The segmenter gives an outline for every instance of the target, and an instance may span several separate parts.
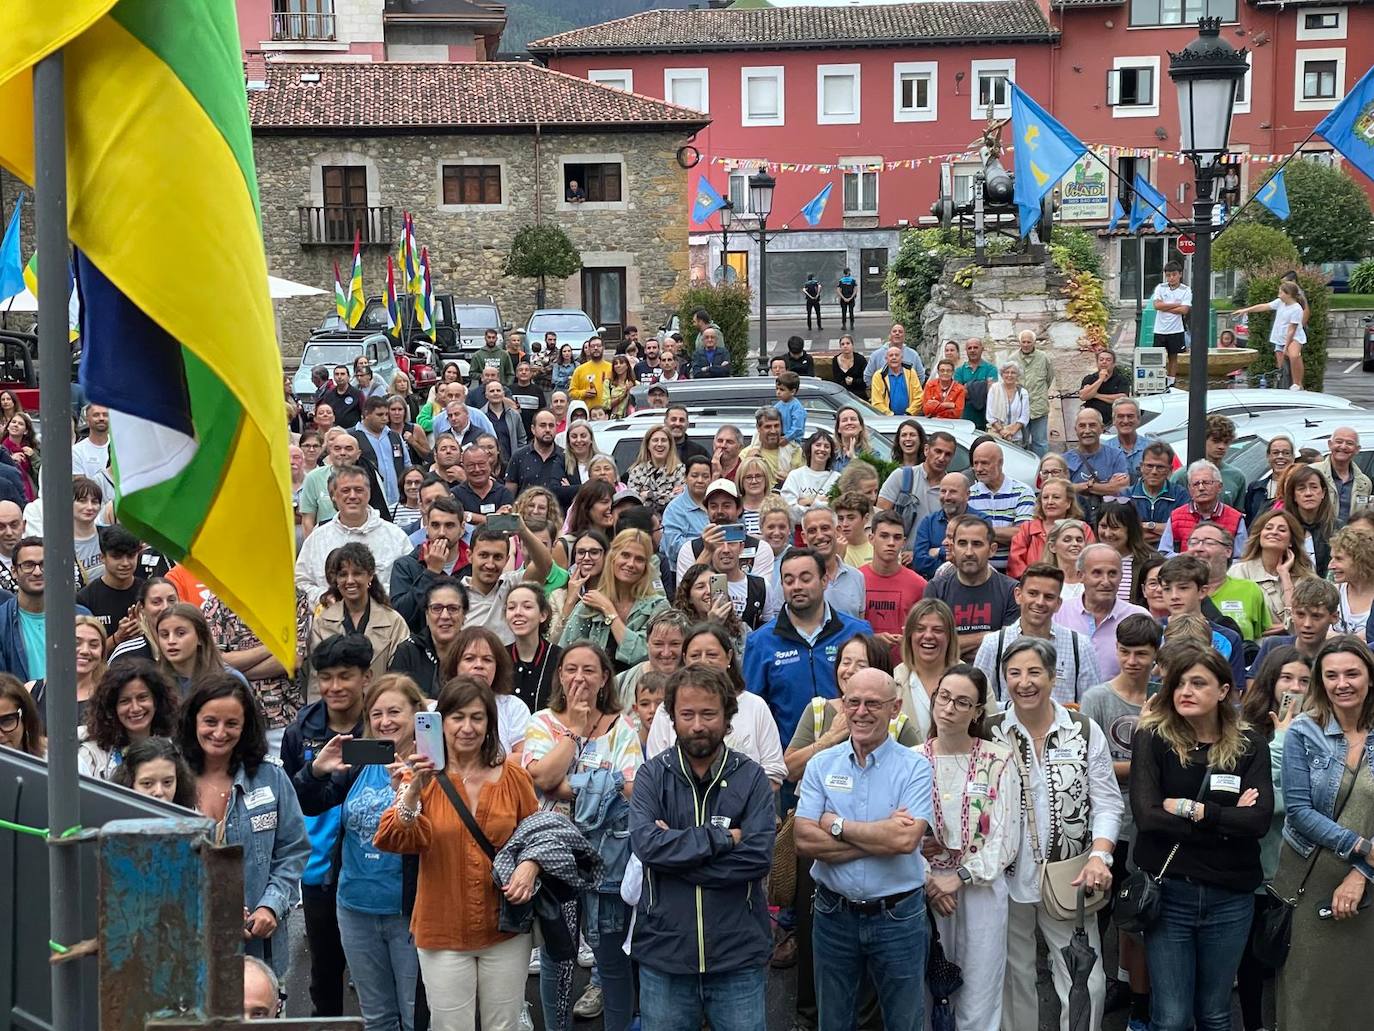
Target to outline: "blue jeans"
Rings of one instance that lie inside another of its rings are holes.
[[[876,986],[885,1031],[919,1031],[924,1023],[925,974],[929,932],[924,891],[920,889],[884,911],[864,915],[848,907],[843,897],[818,884],[813,905],[813,948],[819,1031],[852,1031],[856,1023],[858,991],[865,968]]]
[[[765,985],[767,968],[759,967],[696,975],[664,973],[640,964],[640,1012],[643,1031],[700,1031],[704,1017],[714,1031],[766,1031]]]
[[[1047,415],[1030,419],[1027,427],[1030,440],[1030,448],[1038,457],[1044,457],[1048,450],[1048,413]]]
[[[413,1031],[416,987],[419,966],[417,952],[409,930],[409,920],[403,915],[378,916],[350,910],[341,905],[337,909],[339,931],[352,979],[356,989],[366,1031]]]
[[[599,983],[604,997],[603,1028],[607,1031],[625,1031],[633,1018],[635,996],[631,960],[622,949],[625,933],[600,935],[599,944],[592,948],[595,959],[595,977],[593,983]],[[546,1028],[550,1031],[565,1031],[572,1025],[571,1000],[561,1000],[563,965],[553,961],[544,949],[540,949],[540,997]],[[564,1027],[559,1029],[557,1017],[561,1008],[568,1016]],[[573,962],[569,960],[566,966],[569,971]],[[560,1000],[567,1004],[560,1008]]]
[[[1248,939],[1254,908],[1254,894],[1200,884],[1186,879],[1166,878],[1162,884],[1160,918],[1144,935],[1151,985],[1151,1024],[1154,1031],[1184,1031],[1195,1026],[1198,1031],[1231,1031],[1231,989]]]

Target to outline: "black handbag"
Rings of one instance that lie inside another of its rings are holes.
[[[1265,890],[1274,903],[1257,916],[1251,934],[1251,951],[1258,961],[1272,971],[1278,971],[1284,966],[1291,946],[1293,916],[1315,866],[1322,847],[1314,845],[1305,873],[1293,897],[1286,898],[1273,889],[1272,884],[1265,884]],[[1353,780],[1350,789],[1338,802],[1332,818],[1337,824],[1353,789]]]
[[[497,928],[504,933],[525,933],[533,931],[536,943],[555,962],[571,961],[577,956],[578,945],[563,916],[562,901],[545,880],[540,879],[532,898],[528,902],[515,904],[501,896]],[[471,835],[494,866],[496,850],[479,825],[454,786],[442,771],[436,771],[435,775],[441,787]]]
[[[1125,877],[1118,889],[1113,911],[1113,918],[1119,929],[1128,933],[1141,933],[1149,929],[1158,919],[1162,899],[1161,884],[1168,868],[1183,843],[1178,841],[1173,846],[1156,876],[1152,875],[1138,867]],[[1200,800],[1206,790],[1211,766],[1204,771],[1202,783],[1194,800]]]

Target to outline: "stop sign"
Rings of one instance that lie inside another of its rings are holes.
[[[1193,237],[1185,235],[1181,235],[1178,239],[1177,244],[1177,249],[1180,254],[1185,255],[1192,255],[1196,249],[1196,243]]]

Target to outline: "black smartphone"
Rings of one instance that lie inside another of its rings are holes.
[[[495,514],[487,518],[486,527],[492,531],[508,535],[515,535],[519,529],[519,517],[514,514]]]
[[[359,738],[342,742],[342,760],[348,766],[374,765],[387,765],[395,762],[395,745],[391,740],[383,739]]]

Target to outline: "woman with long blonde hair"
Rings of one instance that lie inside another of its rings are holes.
[[[682,491],[685,480],[685,470],[671,436],[665,426],[657,423],[645,432],[637,454],[626,475],[627,486],[638,495],[644,504],[661,513],[671,499]]]
[[[922,741],[927,737],[933,725],[932,698],[944,673],[960,661],[958,638],[952,611],[944,601],[925,597],[910,610],[905,621],[901,645],[902,662],[895,668],[894,675],[902,701],[901,711],[906,713],[915,725]]]
[[[610,653],[618,672],[622,672],[647,658],[647,624],[656,611],[669,603],[655,585],[652,559],[654,550],[650,536],[641,530],[624,529],[611,540],[602,574],[594,589],[587,591],[567,621],[560,642],[565,647],[578,640],[590,640]]]
[[[1055,523],[1063,519],[1083,520],[1083,514],[1068,478],[1051,477],[1041,484],[1034,510],[1034,517],[1020,526],[1010,544],[1006,574],[1016,579],[1020,577],[1028,566],[1044,560],[1049,532]],[[1095,543],[1095,538],[1089,530],[1086,543]]]

